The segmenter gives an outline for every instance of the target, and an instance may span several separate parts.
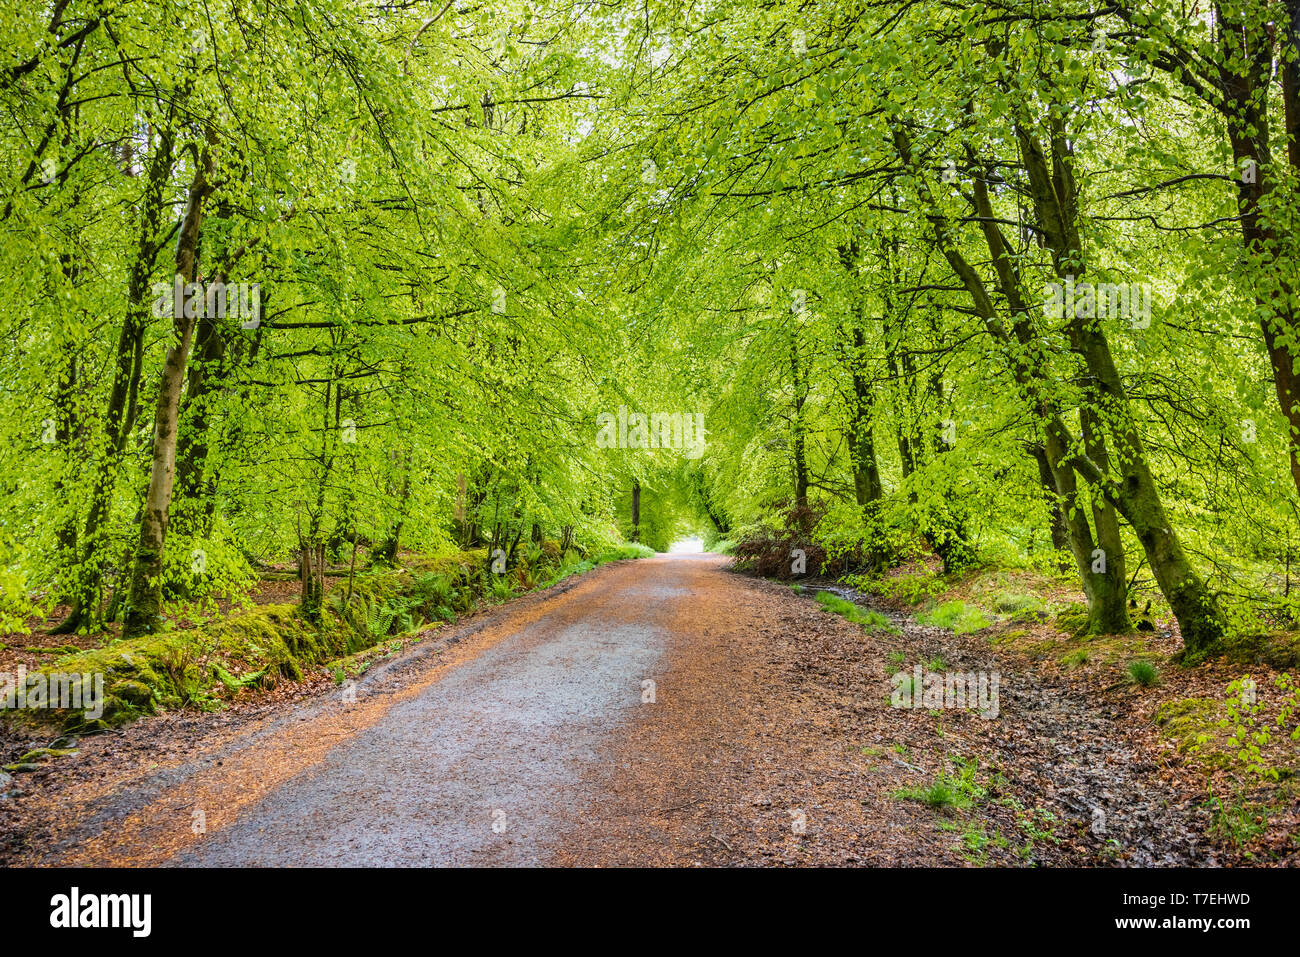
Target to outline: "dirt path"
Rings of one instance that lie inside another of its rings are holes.
[[[1162,783],[1154,765],[1122,740],[1105,704],[1003,672],[999,718],[889,707],[890,674],[941,651],[953,669],[997,670],[990,648],[899,619],[897,634],[867,632],[777,585],[735,575],[715,556],[661,556],[613,565],[446,629],[360,680],[352,702],[337,690],[245,721],[175,718],[141,722],[116,740],[92,739],[0,818],[7,861],[26,864],[277,865],[964,864],[1211,863],[1197,811]],[[962,780],[957,808],[937,809],[902,795],[942,776]]]

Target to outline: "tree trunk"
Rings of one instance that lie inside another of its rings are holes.
[[[158,234],[164,209],[163,192],[172,171],[174,138],[169,117],[159,132],[159,142],[151,158],[141,209],[137,252],[127,280],[127,310],[119,336],[113,382],[104,421],[103,437],[93,452],[94,473],[87,516],[81,541],[81,561],[76,571],[70,616],[51,633],[67,633],[98,624],[106,536],[103,531],[112,511],[114,490],[126,441],[133,428],[138,408],[137,397],[143,362],[144,339],[151,311],[150,280],[158,248]]]
[[[189,364],[187,384],[178,437],[176,477],[176,527],[184,534],[202,537],[209,533],[208,517],[211,513],[211,499],[216,495],[216,482],[208,473],[210,406],[215,395],[213,384],[218,381],[226,350],[226,341],[220,318],[206,315],[199,320],[195,336],[194,358]],[[214,275],[214,281],[224,283],[227,277],[222,271]]]
[[[806,371],[800,359],[797,337],[792,333],[790,343],[790,355],[794,386],[793,430],[792,439],[794,479],[794,489],[796,506],[802,508],[807,506],[809,479],[806,457],[804,411],[807,395]]]
[[[1053,473],[1044,448],[1041,444],[1034,444],[1029,447],[1029,453],[1034,460],[1038,469],[1040,482],[1044,490],[1044,501],[1048,509],[1050,533],[1053,549],[1059,553],[1070,549],[1069,531]],[[1064,564],[1062,570],[1069,566]]]
[[[1122,634],[1132,630],[1127,603],[1126,559],[1116,509],[1102,496],[1094,494],[1092,504],[1093,526],[1095,530],[1097,547],[1089,571],[1093,588],[1093,601],[1090,606],[1090,630],[1097,634]],[[1109,456],[1093,411],[1086,407],[1080,409],[1081,428],[1085,450],[1102,471],[1109,471]]]
[[[131,636],[155,629],[161,607],[161,583],[165,544],[174,477],[178,413],[195,319],[187,306],[174,321],[175,341],[168,349],[158,395],[155,419],[152,469],[132,576],[129,604],[124,625],[124,635]],[[196,169],[176,246],[175,271],[184,285],[193,282],[197,273],[197,255],[203,204],[209,191],[212,168],[210,145],[205,143]]]
[[[1131,525],[1143,547],[1153,574],[1179,622],[1186,650],[1196,657],[1216,651],[1226,632],[1226,622],[1215,598],[1191,565],[1166,515],[1147,461],[1144,445],[1128,404],[1128,397],[1104,333],[1096,320],[1076,319],[1071,324],[1072,348],[1082,356],[1090,374],[1098,415],[1111,426],[1120,473],[1118,481],[1107,475],[1107,463],[1095,461],[1085,442],[1086,455],[1075,460],[1075,467],[1106,496]],[[1061,276],[1070,262],[1082,263],[1082,248],[1077,229],[1077,191],[1063,119],[1051,119],[1050,170],[1043,148],[1022,123],[1016,125],[1030,180],[1036,213]]]

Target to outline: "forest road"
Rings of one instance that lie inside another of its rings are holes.
[[[601,794],[593,779],[608,762],[610,737],[651,708],[655,680],[674,633],[699,595],[700,580],[714,561],[673,557],[628,562],[612,567],[518,616],[509,616],[493,629],[504,635],[330,749],[319,764],[287,780],[225,826],[178,854],[170,864],[213,866],[301,865],[385,866],[434,865],[532,865],[548,863],[548,848]]]
[[[393,866],[1000,865],[1175,864],[1214,862],[1197,796],[1173,789],[1142,739],[1129,740],[1119,719],[1121,702],[1018,671],[979,634],[958,635],[890,611],[887,623],[864,629],[778,583],[734,573],[724,557],[694,553],[613,563],[424,633],[420,642],[370,668],[360,680],[299,700],[213,715],[171,714],[84,742],[55,790],[32,796],[26,825],[6,842],[16,863],[134,866]],[[941,657],[959,673],[1002,673],[996,721],[959,707],[940,711],[890,706],[899,661],[928,662]],[[945,814],[912,797],[938,780],[964,782],[964,811]]]

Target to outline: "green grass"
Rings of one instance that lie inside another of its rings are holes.
[[[1212,812],[1211,835],[1220,840],[1239,847],[1252,841],[1265,833],[1268,825],[1268,814],[1271,809],[1261,804],[1253,804],[1239,799],[1227,805],[1217,796],[1210,799],[1207,805]]]
[[[922,787],[902,789],[894,793],[896,798],[917,801],[937,810],[963,810],[972,806],[976,797],[982,796],[982,789],[970,790],[960,776],[952,777],[941,772],[934,781]]]
[[[923,689],[917,686],[915,678],[911,675],[902,674],[901,681],[895,692],[891,693],[886,699],[892,705],[895,693],[905,702],[914,702]],[[896,675],[895,680],[899,680]]]
[[[613,561],[653,557],[657,553],[651,548],[641,543],[626,543],[607,550],[593,559],[593,565],[601,565]]]
[[[1090,659],[1090,654],[1088,649],[1079,649],[1061,658],[1061,664],[1068,668],[1081,666],[1088,663]]]
[[[934,608],[917,616],[917,620],[920,624],[946,628],[957,634],[966,634],[978,631],[990,626],[991,622],[982,610],[959,600],[941,603]]]
[[[988,851],[990,847],[1005,849],[1010,846],[1008,841],[995,829],[991,836],[983,827],[975,824],[969,824],[961,834],[963,849],[962,857],[976,866],[985,866],[988,862]]]
[[[973,758],[965,759],[953,757],[954,770],[951,774],[941,771],[932,782],[922,787],[901,789],[893,795],[898,799],[919,801],[936,810],[963,810],[972,806],[974,802],[987,796],[987,790],[977,782],[977,760]]]
[[[1148,662],[1139,660],[1131,663],[1128,668],[1128,674],[1131,680],[1140,686],[1147,687],[1155,685],[1158,680],[1158,672],[1154,665]]]
[[[909,605],[914,605],[943,593],[949,587],[942,577],[927,571],[917,574],[906,575],[890,579],[880,579],[868,575],[852,576],[845,579],[847,583],[861,591],[869,592],[887,598],[898,600]]]
[[[869,629],[893,631],[887,618],[882,614],[871,609],[863,608],[828,591],[818,591],[815,597],[816,602],[825,611],[840,615],[850,621]]]
[[[965,795],[940,775],[939,779],[924,787],[903,789],[896,792],[894,797],[907,800],[916,800],[936,810],[960,810],[970,807],[972,802],[969,796]]]

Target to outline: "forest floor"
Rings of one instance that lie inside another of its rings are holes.
[[[1225,810],[1211,811],[1208,790],[1227,781],[1199,767],[1156,717],[1162,705],[1214,700],[1241,668],[1163,666],[1159,683],[1147,689],[1123,681],[1122,658],[1098,644],[1092,664],[1070,669],[1042,650],[1050,626],[982,629],[966,634],[918,622],[904,607],[845,593],[887,615],[889,626],[864,629],[783,585],[734,573],[723,556],[664,555],[610,565],[420,635],[343,691],[322,670],[275,696],[249,699],[216,714],[174,712],[76,742],[76,752],[0,783],[0,863],[15,865],[839,865],[1150,866],[1300,863],[1296,805],[1275,788],[1240,789]],[[997,717],[964,709],[892,708],[893,674],[925,669],[999,675]],[[1140,636],[1147,656],[1176,650],[1176,635]]]

